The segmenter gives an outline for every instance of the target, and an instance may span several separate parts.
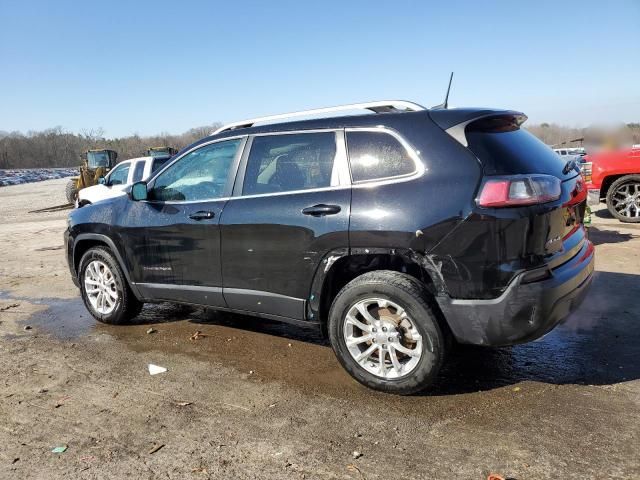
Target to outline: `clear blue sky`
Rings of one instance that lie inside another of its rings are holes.
[[[523,110],[533,122],[549,121],[580,127],[599,120],[640,122],[640,0],[554,1],[303,1],[225,2],[203,1],[66,1],[0,0],[0,130],[37,130],[59,125],[76,132],[84,128],[103,127],[108,137],[130,134],[179,133],[192,127],[273,113],[377,99],[404,98],[429,106],[441,102],[450,70],[456,71],[450,103],[454,106],[496,106]]]

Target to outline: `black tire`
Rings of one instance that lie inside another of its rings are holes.
[[[98,246],[89,249],[81,258],[79,268],[79,279],[81,294],[85,306],[94,318],[103,323],[112,324],[124,324],[139,314],[144,304],[137,299],[131,290],[122,271],[118,262],[113,255],[108,247]],[[107,314],[103,314],[94,309],[88,297],[85,287],[85,271],[88,265],[95,260],[100,261],[107,265],[111,271],[115,280],[116,288],[118,295],[115,306],[111,312]]]
[[[75,203],[76,200],[78,195],[78,191],[77,187],[76,182],[75,180],[69,180],[65,188],[65,192],[68,203]]]
[[[607,192],[606,200],[606,204],[609,211],[615,218],[625,223],[640,223],[640,216],[636,217],[631,217],[620,214],[614,207],[614,196],[622,186],[634,184],[640,185],[640,175],[627,175],[618,179],[612,183]],[[638,202],[636,202],[636,208],[638,208]]]
[[[425,389],[434,381],[444,361],[447,345],[446,332],[440,326],[436,317],[428,303],[429,295],[424,285],[414,277],[394,271],[375,271],[361,275],[346,285],[336,296],[330,309],[328,330],[331,345],[343,367],[360,383],[375,390],[404,395],[414,394]],[[354,359],[347,347],[343,332],[346,315],[357,302],[370,297],[374,297],[386,299],[396,303],[404,309],[413,321],[423,339],[422,346],[422,355],[414,369],[404,376],[394,379],[386,379],[368,372]]]

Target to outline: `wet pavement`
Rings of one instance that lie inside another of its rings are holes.
[[[51,298],[37,301],[46,307],[23,322],[38,327],[63,340],[77,339],[93,332],[110,335],[137,351],[159,350],[185,354],[226,363],[242,370],[259,369],[263,376],[305,387],[341,389],[350,381],[335,359],[327,341],[316,326],[307,328],[253,317],[167,303],[146,305],[132,325],[111,326],[98,323],[87,312],[80,298],[60,300]],[[625,285],[633,281],[628,274],[597,272],[590,292],[581,308],[564,323],[543,338],[527,344],[498,348],[455,346],[436,384],[422,395],[444,395],[487,390],[528,381],[544,382],[551,384],[606,385],[640,378],[640,330],[633,315],[625,306],[629,300]],[[282,343],[287,340],[295,341],[296,348],[290,348],[282,354]],[[203,335],[198,341],[189,340],[194,331],[201,331]],[[150,326],[157,330],[153,335],[145,334]]]

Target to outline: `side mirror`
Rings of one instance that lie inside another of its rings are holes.
[[[104,176],[102,176],[98,178],[98,184],[102,185],[106,185],[106,180]]]
[[[146,200],[148,197],[147,185],[145,181],[141,181],[133,184],[131,190],[131,196],[132,200],[137,201]]]

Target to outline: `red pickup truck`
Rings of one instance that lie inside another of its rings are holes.
[[[601,152],[585,156],[582,165],[582,170],[587,188],[589,205],[595,205],[605,200],[608,209],[613,216],[623,222],[640,223],[640,148],[623,150]]]

